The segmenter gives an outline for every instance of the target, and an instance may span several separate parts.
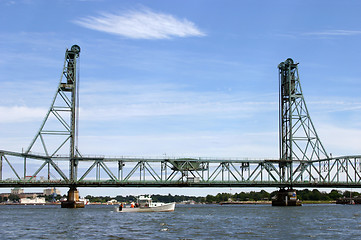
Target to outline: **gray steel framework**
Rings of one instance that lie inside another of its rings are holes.
[[[63,68],[58,87],[50,107],[41,125],[39,130],[25,152],[25,156],[32,156],[31,153],[36,149],[37,153],[32,155],[40,154],[50,157],[66,152],[69,159],[69,177],[70,181],[76,180],[77,166],[76,156],[79,154],[77,147],[77,138],[78,132],[77,128],[78,110],[78,86],[77,65],[77,61],[79,57],[80,47],[76,45],[73,45],[70,50],[66,50]],[[27,175],[27,157],[24,157],[24,179]],[[50,165],[56,167],[51,159],[49,159],[44,162],[50,169]],[[66,176],[61,172],[58,170],[61,175]],[[36,175],[31,175],[30,178],[31,179]],[[51,144],[53,148],[49,148]]]
[[[196,159],[186,158],[135,158],[121,157],[117,158],[97,157],[79,157],[75,160],[79,163],[79,177],[76,181],[76,186],[81,187],[229,187],[291,187],[349,187],[356,188],[361,186],[361,155],[356,156],[347,156],[317,160],[294,160],[287,165],[292,165],[292,172],[283,176],[279,167],[279,160],[267,159],[260,160],[242,159],[210,159],[200,158]],[[34,156],[23,153],[0,151],[0,166],[7,167],[7,173],[12,172],[13,178],[0,179],[0,186],[6,187],[23,186],[67,186],[74,184],[58,166],[69,161],[67,156],[62,157]],[[34,170],[33,178],[23,179],[11,160],[26,157],[38,161],[40,166]],[[51,171],[56,172],[58,177],[48,179],[39,179],[34,176],[47,171],[45,167],[48,163],[51,167]]]
[[[297,64],[293,63],[292,59],[288,59],[279,65],[280,85],[280,159],[224,159],[194,158],[147,158],[90,156],[80,155],[76,147],[77,92],[76,63],[80,50],[78,46],[74,45],[71,50],[67,50],[62,75],[65,76],[66,82],[61,79],[55,97],[42,125],[27,151],[20,153],[0,150],[0,187],[142,187],[318,187],[331,187],[356,188],[361,187],[361,155],[336,157],[330,158],[321,144],[311,120],[304,100],[298,75]],[[50,152],[44,138],[45,134],[64,135],[65,139]],[[57,123],[63,126],[66,130],[44,130],[50,115],[54,115]],[[32,150],[38,140],[43,149],[42,153],[34,153]],[[63,154],[60,150],[69,140],[70,151]],[[57,98],[65,102],[65,107],[59,107]],[[71,115],[66,118],[60,113],[64,111]]]
[[[293,160],[310,161],[316,159],[316,160],[327,159],[329,157],[318,136],[315,128],[311,120],[302,91],[298,71],[298,63],[294,63],[293,59],[289,58],[284,62],[281,62],[278,67],[279,69],[279,124],[279,133],[280,161],[279,165],[281,173],[281,177],[285,178],[287,174],[292,174],[293,170]]]

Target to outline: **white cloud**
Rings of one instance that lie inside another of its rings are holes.
[[[1,118],[0,119],[0,123],[1,123],[24,122],[36,120],[38,120],[44,117],[46,113],[47,110],[42,108],[34,108],[23,106],[13,106],[9,107],[5,106],[0,106],[0,114]]]
[[[104,154],[117,156],[118,157],[123,156],[142,157],[146,156],[150,157],[161,157],[165,154],[169,157],[193,157],[235,159],[251,158],[255,159],[268,158],[272,159],[278,157],[277,138],[277,132],[245,133],[213,132],[206,132],[199,131],[190,133],[162,133],[132,136],[133,135],[115,136],[111,135],[105,136],[80,136],[79,141],[79,147],[83,153],[93,155]]]
[[[302,35],[317,36],[345,36],[360,35],[361,33],[361,31],[359,30],[325,30],[325,31],[307,32],[302,34]]]
[[[149,9],[143,9],[139,11],[129,11],[119,14],[103,13],[99,16],[91,16],[78,19],[73,22],[79,25],[91,29],[135,39],[167,39],[173,37],[205,36],[205,34],[196,27],[194,23],[186,19],[179,19],[169,14],[160,13],[154,12]]]
[[[274,35],[283,38],[289,38],[296,39],[300,37],[309,37],[324,38],[335,37],[350,36],[354,36],[361,35],[361,30],[318,30],[320,31],[304,32],[293,32],[279,33]]]
[[[109,120],[130,118],[145,117],[170,116],[206,116],[214,118],[220,117],[225,118],[243,118],[253,116],[260,112],[267,111],[277,111],[277,107],[276,102],[228,102],[223,100],[219,101],[205,100],[204,101],[172,102],[162,102],[136,103],[124,106],[120,105],[102,106],[92,106],[92,108],[80,108],[80,118],[93,121],[104,121]]]
[[[212,91],[205,91],[200,93],[181,87],[183,86],[155,84],[148,85],[122,84],[117,86],[113,83],[106,83],[103,81],[101,86],[97,87],[97,83],[88,86],[84,86],[82,93],[80,116],[82,120],[99,121],[130,118],[145,117],[172,116],[184,117],[195,116],[193,117],[205,116],[213,118],[241,118],[253,116],[261,112],[277,111],[277,101],[270,101],[270,96],[257,95],[257,99],[253,99],[255,96],[247,98],[248,93],[234,91],[230,92]],[[102,86],[112,86],[112,89]],[[98,90],[93,93],[93,89]]]
[[[361,135],[361,130],[349,127],[350,126],[342,127],[337,126],[330,124],[324,124],[317,128],[319,135],[320,139],[327,151],[333,153],[333,156],[356,155],[361,155],[360,148],[361,144],[361,140],[359,136]]]
[[[308,101],[307,104],[308,105],[313,107],[311,108],[320,112],[321,111],[325,113],[347,112],[355,112],[361,110],[361,102],[357,99],[355,100],[351,98],[343,98],[343,100],[336,98],[332,99],[330,96],[330,98],[326,100],[314,101]]]

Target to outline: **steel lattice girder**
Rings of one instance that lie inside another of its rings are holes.
[[[78,171],[82,173],[82,177],[71,182],[59,165],[62,162],[67,163],[67,159],[63,157],[40,157],[34,158],[27,154],[1,151],[2,168],[8,167],[12,172],[13,178],[6,176],[7,180],[1,179],[0,186],[44,186],[66,186],[73,184],[80,186],[100,186],[109,187],[120,186],[127,187],[142,186],[146,187],[155,186],[181,187],[185,186],[194,187],[225,187],[229,186],[246,187],[252,186],[257,187],[271,186],[276,187],[286,186],[313,187],[361,187],[361,156],[347,156],[310,161],[302,160],[289,161],[288,168],[293,170],[286,178],[282,178],[278,167],[280,160],[248,160],[204,159],[162,159],[124,158],[84,157],[76,159],[78,166]],[[23,165],[18,166],[18,171],[12,162],[20,161],[24,158],[39,162],[40,167],[34,168],[34,173],[31,178],[23,179],[19,174]],[[44,168],[47,164],[52,171],[58,174],[58,178],[45,179],[41,180],[35,178]],[[190,166],[204,166],[196,170],[175,169],[172,162],[182,160],[182,164]],[[100,173],[95,178],[93,173],[98,164]],[[117,174],[120,170],[123,174]]]
[[[279,64],[279,80],[280,88],[279,107],[280,129],[279,137],[280,139],[280,160],[318,160],[328,158],[328,155],[323,146],[318,136],[315,128],[311,120],[302,91],[298,70],[298,63],[294,63],[293,59],[289,58],[287,60]],[[283,166],[281,163],[281,169]]]

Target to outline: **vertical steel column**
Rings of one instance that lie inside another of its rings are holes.
[[[348,165],[349,160],[346,158],[345,162],[346,161],[345,173],[346,171],[346,181],[348,184],[349,180]]]
[[[163,182],[163,175],[164,167],[164,163],[162,160],[160,163],[161,172],[160,173],[161,177],[160,178],[161,182]]]
[[[204,169],[202,172],[202,181],[204,181]],[[206,166],[206,163],[203,163],[203,165],[205,168],[209,168]]]
[[[141,183],[142,170],[143,162],[138,162],[140,163],[139,166],[139,180]]]
[[[100,179],[100,166],[99,162],[97,162],[96,167],[96,181],[99,181]]]
[[[24,174],[23,177],[25,181],[26,178],[27,169],[26,162],[27,164],[27,159],[28,158],[24,157],[24,168],[23,172],[24,170]]]
[[[332,182],[331,181],[331,173],[330,164],[330,160],[326,161],[328,162],[328,183]]]
[[[337,178],[337,182],[339,182],[339,171],[340,173],[339,168],[339,159],[335,160],[337,161],[337,166],[336,170],[337,168],[336,174]]]
[[[143,180],[145,183],[145,174],[146,172],[145,169],[146,171],[145,166],[145,162],[143,162]]]
[[[123,165],[124,167],[123,161],[118,161],[118,180],[122,181],[123,179]]]
[[[2,181],[2,175],[3,161],[3,154],[0,154],[0,181]]]
[[[354,174],[355,184],[357,181],[356,175],[357,167],[357,162],[356,158],[354,158],[354,162],[355,166],[354,171],[355,169]]]
[[[292,59],[287,59],[286,61],[279,64],[279,94],[280,92],[279,101],[279,131],[280,163],[279,163],[281,182],[286,182],[285,174],[290,161],[292,161],[292,147],[293,149],[292,140],[292,111],[291,107],[294,100],[293,95],[295,91],[295,66]]]
[[[328,156],[318,136],[315,128],[311,120],[302,91],[298,71],[298,63],[294,63],[293,59],[289,58],[285,62],[281,62],[278,66],[279,72],[279,137],[280,157],[279,164],[281,181],[290,183],[292,186],[293,176],[293,160],[318,160],[328,158]]]
[[[221,163],[221,171],[222,175],[221,173],[222,177],[222,184],[224,181],[224,163]]]
[[[50,162],[48,162],[47,166],[48,164],[48,182],[50,179]]]
[[[67,51],[68,64],[67,67],[67,83],[72,86],[71,91],[71,123],[70,146],[70,181],[74,183],[77,179],[77,158],[76,160],[77,154],[77,135],[78,131],[77,127],[78,105],[78,94],[77,90],[78,90],[77,86],[78,82],[77,75],[77,59],[79,56],[80,51],[80,47],[76,45],[73,45],[70,51]]]
[[[231,171],[229,167],[229,163],[227,163],[228,175],[228,183],[230,181],[231,177]]]

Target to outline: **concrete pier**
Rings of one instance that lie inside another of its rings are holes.
[[[68,192],[68,194],[67,201],[61,202],[61,208],[84,208],[85,204],[83,201],[79,201],[79,192],[75,187],[71,187]]]
[[[289,189],[280,189],[277,193],[277,195],[273,197],[272,202],[272,206],[300,206],[302,205],[300,201],[297,198],[297,196],[296,191],[291,188]]]

